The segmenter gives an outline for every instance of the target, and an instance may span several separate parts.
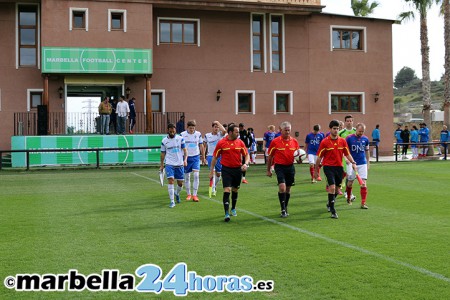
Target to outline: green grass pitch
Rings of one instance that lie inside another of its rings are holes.
[[[331,219],[325,205],[327,197],[324,183],[310,184],[308,164],[297,165],[296,185],[292,189],[288,218],[280,219],[276,179],[265,176],[265,167],[252,165],[247,174],[249,184],[241,186],[237,208],[238,215],[228,223],[223,222],[222,188],[214,199],[208,199],[208,173],[206,168],[201,168],[200,203],[183,201],[173,209],[169,208],[167,188],[159,185],[157,168],[140,168],[60,170],[0,171],[0,299],[176,299],[172,292],[166,290],[160,294],[131,292],[42,292],[29,292],[7,289],[3,282],[8,276],[19,274],[66,274],[72,268],[85,275],[100,273],[104,269],[115,269],[132,275],[141,264],[156,264],[162,269],[164,275],[179,262],[185,262],[189,271],[194,271],[199,275],[251,276],[254,281],[274,280],[274,291],[242,293],[214,292],[188,293],[187,299],[450,299],[450,283],[450,162],[424,162],[372,164],[369,172],[367,210],[359,209],[359,185],[355,182],[354,192],[358,199],[350,207],[342,197],[337,201],[338,220]],[[187,195],[183,189],[182,200]]]

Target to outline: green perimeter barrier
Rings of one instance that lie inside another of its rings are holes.
[[[39,152],[39,150],[93,149],[110,148],[154,147],[160,147],[162,139],[167,135],[91,135],[87,136],[12,136],[11,150],[36,150],[29,153],[29,166],[59,165],[74,165],[97,164],[97,156],[96,151],[54,152]],[[156,149],[129,149],[107,150],[99,152],[99,160],[100,164],[137,163],[155,163],[160,161],[160,148]],[[12,152],[12,167],[26,167],[26,152]]]

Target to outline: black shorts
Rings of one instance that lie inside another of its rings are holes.
[[[293,164],[291,165],[283,165],[275,164],[275,165],[274,169],[277,176],[277,178],[278,184],[285,183],[287,187],[288,186],[293,186],[295,182],[295,168]]]
[[[327,183],[329,186],[333,185],[340,186],[342,182],[343,177],[343,173],[344,171],[342,166],[323,166],[323,171],[327,178]]]
[[[232,168],[228,167],[222,165],[222,179],[223,187],[226,188],[226,187],[239,188],[241,183],[242,175],[241,167],[236,168]]]

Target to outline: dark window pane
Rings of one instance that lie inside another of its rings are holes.
[[[161,106],[162,94],[158,93],[159,94],[153,94],[152,92],[151,96],[152,100],[152,111],[155,112],[161,112]]]
[[[353,32],[352,35],[352,49],[361,49],[360,44],[360,36],[359,32]]]
[[[36,34],[35,29],[20,29],[20,44],[23,45],[36,45]]]
[[[256,69],[260,70],[262,69],[261,58],[261,54],[254,54],[253,57],[253,68]]]
[[[261,22],[259,20],[254,20],[252,23],[252,29],[253,33],[261,33]],[[255,17],[253,18],[255,19]]]
[[[349,110],[352,111],[359,111],[359,97],[355,96],[351,96],[349,102]]]
[[[340,104],[341,110],[346,111],[348,111],[349,107],[348,102],[349,104],[349,98],[346,96],[341,96],[340,99]]]
[[[238,111],[241,112],[251,112],[251,95],[249,94],[239,94],[238,97]]]
[[[253,50],[258,51],[262,50],[261,49],[260,37],[258,36],[253,36]]]
[[[339,98],[336,96],[332,96],[331,99],[331,110],[334,112],[339,110]]]
[[[31,94],[31,107],[37,107],[37,106],[42,104],[42,95],[40,94]]]
[[[272,57],[272,69],[275,70],[280,70],[280,63],[279,58],[280,58],[279,54],[273,54]]]
[[[34,48],[21,48],[20,51],[20,65],[36,65],[36,49]]]
[[[277,112],[288,112],[289,108],[289,95],[287,94],[277,94],[276,99],[276,108]]]
[[[160,42],[170,43],[170,23],[160,23]]]
[[[184,24],[184,43],[191,43],[191,44],[195,43],[195,39],[194,38],[195,34],[194,33],[194,28],[195,30],[194,24],[190,23],[186,23],[188,24]]]
[[[332,36],[333,48],[337,48],[337,49],[341,48],[340,41],[340,37],[341,35],[339,31],[333,31]]]
[[[73,19],[73,27],[76,28],[85,28],[85,16],[84,12],[74,12]]]
[[[181,43],[182,41],[182,24],[177,23],[173,23],[175,24],[172,24],[172,42],[177,43]]]
[[[277,37],[272,37],[272,51],[279,51],[279,38]]]
[[[122,21],[123,17],[123,14],[119,13],[113,13],[115,14],[111,14],[111,28],[114,29],[123,29]]]
[[[276,20],[276,19],[272,21],[271,28],[272,34],[279,34],[279,24],[280,24],[278,20]]]
[[[20,12],[19,14],[19,18],[20,26],[35,26],[37,22],[36,17],[36,13],[34,12]]]

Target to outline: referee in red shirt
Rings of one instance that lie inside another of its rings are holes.
[[[230,222],[230,212],[232,216],[237,216],[236,209],[236,205],[238,197],[238,190],[240,187],[242,176],[242,172],[245,172],[248,168],[250,158],[248,153],[247,148],[242,140],[238,139],[239,135],[239,128],[233,124],[227,127],[228,135],[219,141],[216,145],[211,163],[210,175],[210,179],[212,179],[214,175],[214,167],[219,156],[221,156],[222,172],[222,182],[224,190],[223,197],[223,201],[225,213],[225,222]],[[231,194],[232,205],[231,212],[229,209],[229,204],[230,192]],[[244,164],[242,164],[242,157],[245,157]]]
[[[334,206],[338,191],[336,187],[341,185],[344,171],[342,161],[344,155],[352,165],[353,170],[356,172],[356,163],[350,153],[346,140],[338,136],[339,126],[339,121],[335,120],[332,120],[329,125],[330,131],[330,135],[324,139],[322,141],[319,147],[314,172],[314,177],[317,181],[318,176],[319,166],[321,163],[323,166],[323,170],[327,178],[328,190],[328,200],[327,207],[329,212],[331,212],[331,218],[337,219],[338,217]]]
[[[272,177],[271,167],[273,163],[275,165],[274,169],[276,174],[279,188],[278,192],[278,196],[281,208],[281,217],[285,218],[289,215],[287,209],[290,197],[290,190],[295,181],[294,152],[299,149],[298,141],[290,136],[291,128],[291,124],[288,122],[284,122],[280,125],[281,135],[271,141],[268,152],[267,169],[267,176]]]

